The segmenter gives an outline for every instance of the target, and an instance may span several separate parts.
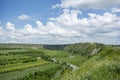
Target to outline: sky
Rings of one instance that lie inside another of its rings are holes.
[[[69,0],[0,0],[0,43],[19,43],[40,44],[65,44],[78,43],[91,42],[107,44],[114,44],[120,45],[120,0]]]

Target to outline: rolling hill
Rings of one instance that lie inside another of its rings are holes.
[[[1,67],[0,66],[2,72],[3,70],[4,68],[5,67],[10,70],[12,69],[8,66],[11,66],[16,67],[16,65],[18,66],[19,64],[17,63],[20,63],[21,66],[18,67],[18,68],[22,69],[21,75],[20,77],[18,74],[17,78],[13,77],[17,80],[18,77],[19,79],[20,80],[24,80],[22,79],[29,80],[38,80],[42,78],[42,80],[120,80],[120,50],[119,46],[108,45],[96,43],[76,43],[78,44],[60,45],[50,45],[30,44],[0,44],[0,55],[2,64]],[[16,71],[20,72],[16,69],[11,72],[9,71],[3,72],[1,74],[1,79],[5,79],[4,78],[7,80],[4,75],[9,74],[10,74],[12,75],[8,75],[11,80],[15,80],[12,77],[13,75],[12,74],[16,74],[17,75]],[[37,69],[38,67],[42,68],[47,67],[47,70],[42,71],[44,72],[34,70],[34,68]],[[29,68],[25,67],[25,68],[26,69],[22,68],[23,64],[30,65]],[[50,71],[49,65],[50,65],[57,68],[52,68],[53,72]],[[47,63],[45,66],[43,62],[45,62]],[[58,65],[59,66],[58,68],[54,65]],[[50,60],[54,60],[52,59],[56,60],[55,62]],[[35,64],[36,68],[34,67],[33,63]],[[42,63],[43,64],[38,64],[38,62]],[[26,74],[26,76],[22,75],[22,74]],[[45,75],[48,78],[44,78]],[[26,70],[28,69],[29,71],[27,72]],[[3,63],[5,64],[3,66],[2,62]],[[49,71],[47,74],[46,71]],[[49,75],[52,74],[52,76]],[[32,67],[31,65],[32,63]],[[40,76],[41,74],[41,78]]]
[[[78,43],[80,44],[76,44],[70,45],[64,48],[67,51],[73,55],[80,55],[82,57],[87,57],[82,63],[78,63],[76,64],[81,64],[77,70],[73,71],[69,73],[65,73],[60,80],[120,80],[120,48],[115,46],[111,46],[102,44],[92,43]],[[80,60],[83,58],[78,59]]]

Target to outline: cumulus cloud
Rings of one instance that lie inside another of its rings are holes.
[[[14,24],[10,23],[12,22],[7,22],[6,25],[6,29],[9,30],[15,30]]]
[[[3,32],[3,28],[1,26],[0,28],[0,36],[2,36]]]
[[[43,25],[41,21],[37,20],[36,23],[38,27],[42,27]]]
[[[71,30],[77,32],[76,34],[79,33],[79,36],[75,35],[70,38],[71,40],[71,38],[78,39],[80,41],[95,41],[102,42],[104,40],[105,43],[107,43],[107,41],[112,39],[114,43],[116,41],[115,39],[120,36],[119,34],[120,30],[120,17],[115,14],[114,14],[107,12],[106,12],[101,15],[93,13],[88,13],[88,17],[80,18],[82,19],[78,18],[79,13],[75,12],[74,14],[71,14],[71,11],[65,9],[63,13],[64,14],[62,14],[59,16],[55,18],[50,18],[50,20],[55,22],[58,26],[64,26],[68,31]],[[75,37],[76,36],[78,37]]]
[[[74,26],[78,24],[79,23],[78,20],[79,22],[78,18],[78,14],[81,14],[82,12],[78,10],[74,10],[64,9],[63,12],[64,13],[59,16],[60,17],[54,18],[53,17],[48,20],[56,21],[58,25],[59,24],[62,26]]]
[[[27,23],[24,27],[25,30],[29,32],[33,31],[32,30],[32,25],[28,24]]]
[[[59,4],[57,3],[56,5],[52,5],[53,8],[59,7],[66,8],[94,8],[92,9],[99,8],[106,8],[118,5],[120,4],[120,0],[61,0],[61,3]]]
[[[114,8],[110,9],[113,11],[110,12],[115,13],[120,13],[120,8]]]
[[[31,20],[31,17],[27,15],[23,15],[25,14],[18,16],[18,19],[23,20]]]
[[[44,25],[43,24],[40,20],[35,21],[36,25],[37,26],[34,26],[30,24],[29,23],[23,26],[23,28],[19,29],[15,29],[15,27],[13,23],[9,22],[6,23],[6,29],[0,28],[0,42],[2,39],[3,43],[5,40],[15,42],[21,42],[21,43],[25,42],[32,43],[57,44],[57,43],[61,44],[79,42],[98,42],[110,44],[115,44],[120,38],[120,17],[114,13],[106,12],[102,14],[89,13],[86,15],[88,15],[87,17],[79,18],[78,14],[82,16],[82,12],[78,10],[74,10],[64,9],[62,14],[56,17],[51,17],[48,22]],[[7,31],[9,30],[15,30],[13,31]]]

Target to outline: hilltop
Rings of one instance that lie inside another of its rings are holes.
[[[93,44],[89,43],[78,43],[80,44],[76,44],[70,45],[66,47],[65,46],[65,50],[72,54],[73,55],[80,55],[82,58],[80,58],[78,59],[80,60],[83,59],[82,61],[82,62],[78,63],[80,62],[76,63],[79,64],[79,68],[79,69],[76,70],[69,73],[69,72],[64,75],[60,80],[119,80],[120,78],[120,48],[119,48],[115,46],[106,45],[102,44],[92,43]],[[84,59],[83,58],[85,58],[86,59]]]

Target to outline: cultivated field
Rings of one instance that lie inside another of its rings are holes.
[[[97,43],[92,44],[88,43],[82,43],[78,44],[74,44],[63,47],[65,48],[60,50],[58,44],[57,47],[59,50],[53,50],[54,48],[56,46],[52,47],[51,45],[52,49],[52,50],[43,48],[43,47],[40,48],[38,44],[37,47],[33,47],[34,45],[28,47],[28,45],[22,45],[27,48],[20,48],[23,46],[15,45],[15,43],[12,47],[12,44],[6,47],[4,43],[4,47],[1,46],[0,51],[0,80],[120,80],[120,48],[119,48],[116,46],[111,46],[100,44],[95,44]],[[14,48],[14,46],[17,46],[17,48]]]

